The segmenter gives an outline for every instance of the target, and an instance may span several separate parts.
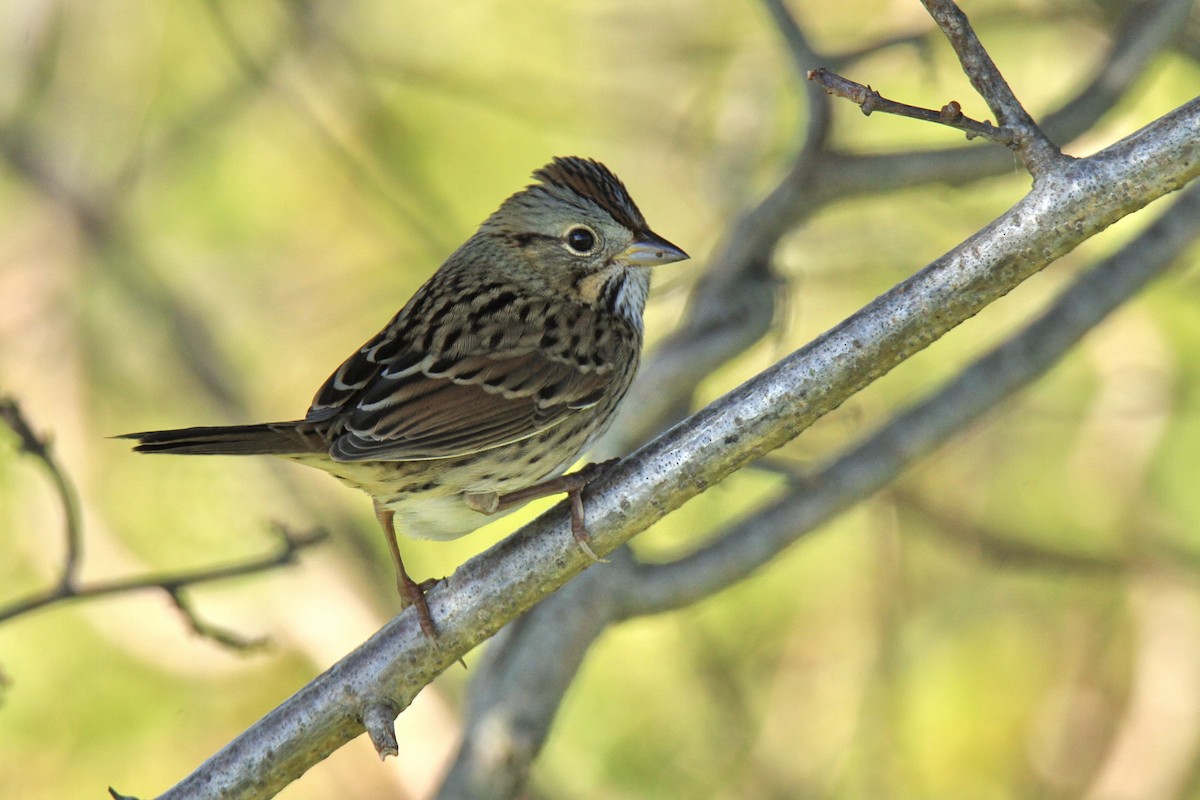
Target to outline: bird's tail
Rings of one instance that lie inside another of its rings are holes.
[[[295,455],[314,452],[322,448],[322,440],[310,427],[301,422],[284,422],[231,426],[200,427],[132,433],[114,437],[137,440],[136,452],[210,455]]]

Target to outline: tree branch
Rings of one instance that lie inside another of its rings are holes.
[[[827,96],[810,92],[809,139],[782,182],[759,207],[740,220],[713,256],[714,269],[743,279],[698,284],[696,297],[713,299],[691,304],[687,321],[640,371],[631,403],[639,412],[620,419],[605,454],[626,452],[663,423],[662,409],[679,409],[700,379],[755,340],[761,322],[770,318],[772,299],[758,269],[746,269],[783,235],[828,202],[864,193],[941,182],[960,184],[1012,168],[1012,155],[995,148],[962,148],[877,155],[847,155],[825,149],[830,105]],[[508,798],[517,794],[589,643],[619,617],[641,612],[618,601],[652,589],[645,574],[628,554],[618,551],[610,568],[586,572],[505,629],[490,644],[471,681],[463,742],[441,789],[439,797]],[[1098,56],[1095,76],[1071,101],[1046,117],[1045,128],[1068,142],[1090,128],[1133,84],[1187,16],[1192,0],[1157,0],[1129,14],[1119,27],[1109,51]],[[817,56],[782,1],[767,0],[767,6],[801,74],[817,63],[846,63],[847,56]],[[771,519],[745,520],[745,526],[767,537]],[[1038,563],[1072,561],[1051,555]]]
[[[224,566],[81,584],[78,575],[83,556],[83,539],[76,491],[54,456],[48,437],[36,435],[15,398],[0,398],[0,420],[12,430],[19,439],[21,452],[34,456],[47,471],[63,509],[65,550],[60,577],[54,586],[0,606],[0,623],[57,604],[150,589],[163,590],[182,613],[192,630],[200,635],[236,649],[246,649],[261,646],[265,640],[245,638],[203,620],[191,606],[184,594],[185,590],[198,585],[257,573],[294,563],[299,552],[322,541],[326,536],[321,530],[296,535],[280,524],[274,527],[281,541],[275,552],[259,558]]]
[[[1134,240],[1074,282],[1044,313],[1013,337],[975,361],[945,386],[900,414],[837,459],[815,470],[801,487],[718,534],[711,545],[669,564],[639,566],[613,594],[627,599],[627,615],[644,615],[684,606],[741,580],[782,550],[844,510],[884,487],[906,466],[932,452],[992,408],[1045,373],[1088,332],[1170,266],[1200,236],[1200,185],[1192,185],[1172,204],[1171,208]],[[1061,554],[1043,559],[1084,569],[1112,570],[1112,563]],[[1004,551],[1010,557],[1036,563],[1037,553],[1012,547]]]
[[[970,25],[966,16],[952,0],[922,0],[923,5],[942,31],[958,56],[964,72],[976,90],[989,106],[1001,127],[1011,130],[1014,135],[1013,148],[1035,180],[1045,171],[1063,157],[1060,151],[1044,134],[1016,97]]]
[[[711,545],[666,564],[641,564],[622,550],[609,569],[591,570],[517,620],[492,642],[473,677],[464,720],[464,740],[442,786],[441,797],[512,798],[545,736],[589,644],[614,622],[683,607],[713,594],[741,580],[845,509],[882,488],[907,466],[950,439],[966,425],[1039,376],[1086,333],[1172,263],[1200,233],[1200,184],[1189,187],[1165,214],[1135,240],[1078,280],[1035,322],[968,368],[958,378],[870,435],[839,458],[799,480],[789,494],[713,536]],[[964,538],[974,551],[1020,569],[1054,569],[1086,574],[1113,575],[1126,567],[1114,559],[1043,550],[1015,543],[993,532],[976,530]],[[920,447],[897,446],[895,441],[923,441]],[[972,392],[978,396],[973,403],[963,402]]]
[[[51,481],[63,510],[65,548],[62,568],[56,586],[49,591],[56,593],[72,591],[76,580],[82,552],[82,541],[77,494],[53,454],[49,440],[36,434],[25,417],[16,399],[11,397],[0,397],[0,420],[18,436],[20,451],[36,458],[43,467]],[[0,622],[5,619],[4,610],[0,607]]]
[[[965,116],[958,102],[951,100],[938,111],[909,105],[887,99],[869,86],[857,83],[821,67],[807,72],[807,79],[821,85],[827,93],[850,100],[860,106],[864,115],[868,116],[876,111],[948,126],[965,132],[969,140],[978,136],[1010,148],[1015,143],[1015,133],[1010,129],[998,127],[987,121],[978,121]]]
[[[587,512],[593,550],[605,556],[658,519],[734,471],[789,440],[854,393],[1092,235],[1200,175],[1200,102],[1198,98],[1091,158],[1058,163],[1019,203],[984,229],[835,328],[672,429],[602,475],[588,491]],[[397,616],[361,646],[248,729],[162,797],[262,798],[271,796],[333,750],[361,733],[364,709],[385,699],[396,709],[405,709],[419,690],[449,665],[592,564],[573,542],[566,506],[562,504],[467,563],[428,593],[429,605],[442,633],[436,643],[423,636],[411,609]]]
[[[815,172],[813,184],[807,187],[809,202],[815,207],[856,196],[937,183],[963,185],[987,176],[1012,170],[1012,154],[996,148],[968,148],[956,146],[951,148],[914,150],[877,154],[829,153]],[[1132,13],[1122,25],[1108,52],[1098,56],[1095,75],[1084,87],[1058,109],[1044,115],[1042,128],[1053,140],[1068,143],[1090,130],[1130,89],[1143,74],[1154,56],[1160,53],[1176,34],[1194,5],[1192,0],[1160,0]]]

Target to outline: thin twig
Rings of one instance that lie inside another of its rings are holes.
[[[34,456],[46,471],[54,487],[63,510],[65,550],[62,567],[57,585],[52,591],[60,594],[73,593],[82,554],[82,540],[79,509],[76,491],[53,455],[50,439],[36,434],[26,418],[17,400],[11,397],[1,397],[0,402],[0,419],[17,435],[21,452]],[[5,618],[0,610],[0,622]]]
[[[231,630],[202,619],[184,594],[182,588],[163,586],[164,589],[175,606],[187,621],[191,630],[202,638],[206,638],[231,649],[244,652],[263,648],[267,646],[270,640],[266,636],[246,637]]]
[[[299,552],[322,541],[326,535],[321,529],[298,534],[279,524],[273,527],[279,538],[279,545],[275,552],[247,561],[216,567],[173,573],[163,573],[80,585],[78,576],[83,554],[83,540],[77,496],[73,485],[55,458],[49,438],[35,433],[15,398],[0,398],[0,419],[18,438],[20,451],[34,457],[44,467],[54,486],[63,510],[66,546],[60,578],[53,586],[0,606],[0,623],[53,605],[156,588],[168,594],[195,633],[230,647],[243,650],[261,646],[264,640],[246,638],[203,620],[184,596],[184,591],[195,586],[261,572],[294,563]]]
[[[952,100],[937,111],[902,103],[885,98],[870,86],[851,81],[824,68],[817,68],[807,72],[807,79],[821,85],[827,93],[850,100],[860,106],[864,115],[869,115],[876,111],[944,125],[963,131],[969,140],[979,136],[1007,147],[1013,147],[1015,137],[1012,130],[994,125],[989,121],[978,121],[963,115],[960,103]]]
[[[266,571],[295,563],[297,554],[302,550],[320,543],[327,537],[321,528],[296,535],[280,524],[273,527],[280,539],[276,551],[257,558],[222,566],[170,573],[158,573],[132,578],[93,582],[88,584],[54,587],[0,607],[0,622],[52,605],[157,588],[167,593],[186,615],[192,628],[202,634],[211,627],[191,613],[186,603],[180,603],[177,598],[180,591],[203,584],[226,580]]]
[[[854,154],[839,152],[826,155],[807,190],[811,206],[800,209],[806,212],[834,201],[843,202],[853,197],[935,184],[965,185],[984,177],[1012,171],[1014,154],[994,148],[968,148],[953,146],[935,149],[905,150],[882,154]],[[1092,128],[1131,88],[1168,44],[1191,10],[1193,0],[1160,0],[1143,13],[1132,14],[1127,18],[1107,51],[1097,55],[1095,71],[1088,84],[1056,110],[1045,115],[1042,128],[1057,142],[1071,142]],[[839,58],[833,57],[829,63],[839,63]]]
[[[952,0],[922,0],[929,14],[942,31],[957,55],[964,71],[974,87],[995,115],[998,125],[1011,130],[1015,136],[1013,148],[1025,165],[1030,174],[1036,177],[1063,158],[1061,152],[1045,135],[1017,98],[973,30],[966,16]]]

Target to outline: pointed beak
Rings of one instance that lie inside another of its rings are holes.
[[[615,256],[613,260],[618,263],[629,267],[649,267],[666,264],[688,259],[689,255],[680,248],[651,232],[646,231],[638,235],[637,239],[624,250]]]

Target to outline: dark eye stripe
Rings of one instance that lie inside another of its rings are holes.
[[[539,240],[552,240],[554,237],[532,232],[521,232],[517,233],[508,234],[508,238],[519,247],[524,248]]]

